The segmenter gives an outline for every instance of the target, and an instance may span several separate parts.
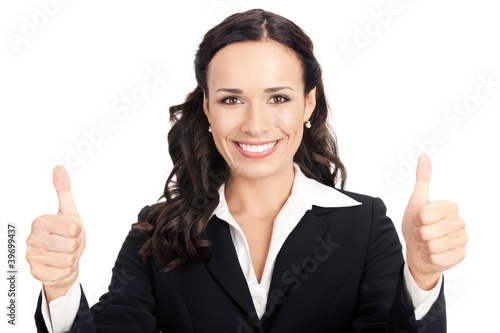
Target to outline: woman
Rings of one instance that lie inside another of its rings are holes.
[[[343,190],[346,177],[345,169],[338,156],[336,141],[327,123],[328,108],[323,88],[320,66],[314,56],[312,42],[294,23],[276,14],[256,9],[230,16],[206,34],[196,54],[195,68],[198,85],[182,105],[170,107],[172,126],[168,138],[173,167],[163,195],[167,200],[143,208],[125,241],[116,261],[109,290],[90,310],[78,280],[78,261],[85,246],[85,234],[72,196],[68,177],[63,167],[54,168],[54,182],[60,205],[58,216],[44,215],[34,220],[28,243],[27,256],[33,276],[44,283],[35,317],[39,331],[110,332],[395,332],[446,331],[442,272],[464,259],[467,236],[455,204],[445,201],[429,202],[430,160],[424,154],[419,161],[415,189],[403,218],[407,257],[404,263],[397,234],[381,200]],[[334,189],[340,179],[341,189]]]

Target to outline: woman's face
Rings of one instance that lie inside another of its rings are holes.
[[[287,168],[292,168],[293,157],[301,142],[305,122],[309,119],[315,107],[315,88],[305,97],[301,62],[292,50],[274,41],[247,41],[230,44],[218,51],[209,64],[207,78],[209,95],[204,99],[204,110],[210,124],[215,145],[231,169],[231,175],[254,179],[269,177],[276,175]]]

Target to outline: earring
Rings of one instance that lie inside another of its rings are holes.
[[[209,125],[208,130],[209,133],[212,133],[211,125]]]
[[[307,128],[311,128],[311,124],[309,120],[308,119],[305,123],[305,127]]]

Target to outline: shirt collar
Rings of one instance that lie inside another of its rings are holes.
[[[289,198],[295,205],[309,209],[311,209],[313,205],[327,208],[346,207],[360,205],[361,203],[342,193],[338,190],[332,187],[323,184],[313,179],[307,177],[303,174],[298,165],[294,163],[295,176],[291,194]]]
[[[287,201],[302,209],[307,210],[311,209],[313,205],[326,208],[345,207],[360,205],[361,203],[342,193],[338,190],[329,186],[323,184],[313,179],[306,177],[302,172],[297,164],[293,163],[295,174],[291,193]],[[227,204],[224,193],[225,189],[225,185],[223,183],[218,190],[219,196],[219,204],[215,209],[211,216],[216,215],[223,220],[227,221],[232,220]]]

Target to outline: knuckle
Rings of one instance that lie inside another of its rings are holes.
[[[43,248],[44,242],[40,235],[35,234],[31,234],[27,239],[26,243],[27,245],[27,249]]]
[[[33,259],[36,255],[35,253],[38,252],[38,251],[30,246],[28,246],[26,251],[26,255],[25,256],[27,260],[32,261]]]
[[[76,261],[77,261],[78,254],[75,252],[70,255],[70,261],[68,267],[72,267],[74,266]]]
[[[415,239],[420,240],[421,240],[420,231],[419,229],[421,228],[415,228],[413,231],[413,235]]]
[[[423,209],[419,211],[417,216],[421,223],[423,224],[427,224],[429,219],[428,214],[425,209]]]
[[[418,245],[419,250],[424,254],[428,254],[428,251],[426,246],[425,243],[421,242],[419,242]]]
[[[430,253],[436,253],[438,248],[438,245],[436,241],[432,240],[425,242],[426,246],[426,248],[429,254]]]
[[[428,263],[432,265],[437,265],[439,261],[439,256],[435,254],[432,254],[428,255]]]
[[[65,269],[66,276],[69,276],[75,272],[76,267],[73,265]]]
[[[64,252],[67,253],[71,253],[75,252],[77,248],[76,239],[77,238],[71,238],[73,239],[68,239],[65,243]]]
[[[67,277],[73,273],[71,272],[73,272],[71,267],[67,267],[61,270],[61,275],[59,279],[61,279],[65,277]]]
[[[33,265],[31,266],[30,267],[30,272],[32,276],[36,279],[39,279],[40,278],[39,271],[38,267],[36,267]]]
[[[68,227],[68,236],[73,237],[75,237],[76,231],[76,225],[73,223],[71,223]]]
[[[79,244],[79,239],[77,238],[73,238],[75,239],[72,239],[70,247],[71,252],[76,252],[78,250]]]
[[[37,255],[33,252],[35,251],[29,250],[31,251],[27,251],[26,255],[26,259],[32,266],[37,260]]]
[[[36,231],[43,230],[43,228],[45,224],[45,220],[44,216],[40,216],[33,220],[32,225],[32,231]]]
[[[429,232],[428,232],[427,228],[418,228],[417,230],[417,234],[419,238],[423,240],[427,240],[429,236]]]
[[[34,235],[32,234],[31,234],[27,237],[26,242],[27,247],[31,246],[31,245],[33,242]]]
[[[39,238],[33,238],[30,243],[30,246],[34,248],[41,248],[42,242]]]
[[[413,234],[414,238],[418,240],[419,238],[420,240],[419,228],[415,228],[413,231]]]
[[[454,202],[449,201],[448,203],[450,211],[456,213],[454,212],[458,212],[458,205]]]
[[[79,235],[80,231],[80,225],[73,219],[71,222],[71,223],[68,230],[71,237],[75,237]]]
[[[44,214],[34,219],[32,226],[32,230],[33,228],[37,231],[39,231],[46,230],[48,226],[48,222],[54,219],[54,216],[49,214]]]
[[[68,255],[70,256],[66,256],[64,260],[64,267],[72,267],[74,262],[74,258],[73,255]]]

